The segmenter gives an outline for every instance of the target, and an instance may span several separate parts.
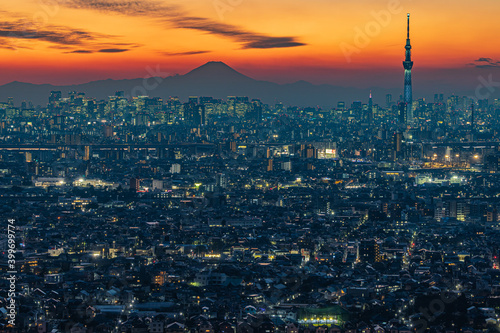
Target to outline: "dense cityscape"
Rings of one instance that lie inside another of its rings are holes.
[[[22,102],[11,98],[0,103],[0,213],[9,229],[0,238],[2,280],[0,287],[0,332],[140,333],[472,333],[500,331],[500,99],[436,94],[432,100],[412,97],[410,18],[408,13],[404,68],[404,87],[402,96],[384,95],[385,103],[375,104],[371,93],[357,101],[340,101],[330,108],[293,106],[285,102],[265,103],[257,96],[191,96],[188,100],[164,96],[131,96],[129,91],[118,91],[104,101],[80,92],[51,91],[44,105],[33,105],[28,95]]]
[[[414,101],[412,126],[398,122],[398,105],[388,95],[386,106],[374,105],[370,99],[326,110],[265,104],[247,97],[229,97],[224,100],[195,96],[185,102],[143,96],[127,100],[120,91],[106,101],[96,101],[78,92],[65,96],[53,91],[45,108],[14,107],[14,100],[2,105],[1,156],[2,215],[16,220],[19,324],[19,332],[187,332],[289,332],[326,330],[403,332],[425,329],[451,333],[495,329],[500,297],[499,244],[500,193],[498,136],[500,101],[475,101],[465,97],[436,95],[435,102]],[[2,238],[2,251],[7,251],[7,238]],[[444,295],[452,301],[438,303]]]

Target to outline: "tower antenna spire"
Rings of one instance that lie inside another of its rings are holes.
[[[410,13],[407,13],[407,39],[410,39]]]

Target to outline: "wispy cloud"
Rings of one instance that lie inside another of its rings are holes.
[[[38,40],[57,44],[68,45],[81,45],[95,40],[99,38],[110,38],[111,36],[107,35],[92,33],[82,30],[72,29],[68,27],[56,26],[47,26],[38,29],[35,25],[29,24],[29,21],[21,20],[14,21],[0,21],[0,37],[15,39]]]
[[[70,51],[66,53],[83,53],[81,54],[93,53],[93,51],[89,50],[72,50],[74,51]]]
[[[13,51],[17,49],[17,46],[15,42],[13,43],[9,38],[1,37],[0,40],[0,49],[13,50]],[[24,48],[29,48],[27,47],[26,47]]]
[[[109,49],[101,49],[97,52],[104,53],[120,53],[125,52],[130,50],[128,49],[111,48],[107,48]]]
[[[204,50],[197,50],[193,51],[177,52],[162,52],[164,51],[158,52],[161,54],[167,56],[182,56],[193,55],[210,53],[212,51]]]
[[[130,51],[130,49],[122,48],[105,48],[107,49],[90,50],[84,49],[72,50],[65,53],[77,53],[82,54],[101,53],[121,53],[125,52]]]
[[[166,5],[148,0],[141,1],[131,0],[103,1],[105,0],[60,0],[61,4],[72,8],[94,10],[109,13],[133,16],[142,16],[158,20],[176,28],[195,30],[214,35],[229,38],[241,44],[243,48],[252,48],[263,49],[293,47],[305,45],[305,43],[298,41],[296,37],[288,36],[272,36],[247,30],[232,24],[221,23],[207,18],[188,15],[177,6],[170,5]]]
[[[180,14],[179,10],[177,6],[170,6],[156,2],[145,0],[147,1],[133,0],[114,1],[102,0],[58,0],[59,4],[68,6],[69,7],[77,9],[85,9],[96,10],[108,13],[114,13],[133,16],[163,17],[167,14],[170,16],[175,16]]]
[[[37,26],[28,20],[22,19],[11,21],[0,21],[0,47],[13,50],[21,48],[26,49],[31,49],[31,43],[26,43],[29,41],[40,41],[50,43],[52,48],[66,50],[70,50],[69,53],[91,53],[94,51],[107,50],[114,50],[121,46],[129,48],[137,47],[139,45],[119,42],[115,43],[109,41],[118,38],[117,36],[92,32],[84,30],[71,28],[66,26],[49,25]]]
[[[478,68],[493,68],[500,67],[500,61],[487,57],[481,57],[466,65],[472,66]]]
[[[196,30],[220,36],[231,38],[243,44],[243,48],[257,48],[261,49],[274,48],[291,47],[304,45],[306,44],[296,41],[296,37],[276,37],[247,31],[236,26],[228,24],[216,22],[206,18],[186,16],[168,18],[168,22],[173,23],[176,27],[180,28]]]

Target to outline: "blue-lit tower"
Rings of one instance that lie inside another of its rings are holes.
[[[405,70],[404,75],[404,102],[406,105],[406,112],[405,119],[406,125],[413,120],[412,103],[412,87],[411,70],[413,66],[413,61],[411,61],[411,55],[410,32],[410,15],[408,12],[407,17],[407,36],[405,48],[405,60],[403,61],[403,65]]]

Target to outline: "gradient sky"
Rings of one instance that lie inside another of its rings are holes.
[[[493,82],[500,81],[500,41],[497,16],[500,11],[500,0],[388,0],[271,0],[72,0],[1,0],[0,5],[0,84],[16,81],[38,83],[69,84],[109,78],[118,79],[152,76],[148,68],[159,68],[161,76],[182,74],[211,60],[222,61],[250,77],[282,83],[305,80],[318,84],[325,83],[363,88],[376,87],[392,88],[402,86],[402,64],[406,34],[406,13],[411,12],[411,36],[414,65],[413,74],[415,95],[443,91],[472,91],[491,75]],[[367,38],[362,38],[360,32],[368,30]]]

